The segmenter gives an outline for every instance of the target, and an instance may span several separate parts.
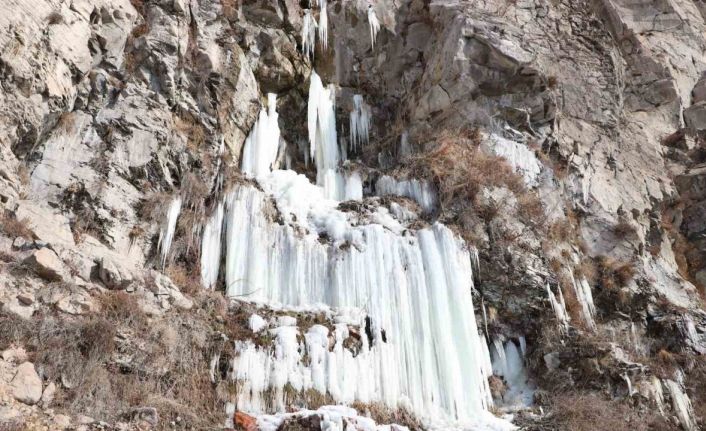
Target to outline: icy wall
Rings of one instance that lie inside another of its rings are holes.
[[[237,343],[232,378],[239,384],[234,409],[259,413],[282,411],[285,407],[285,392],[314,390],[329,395],[337,402],[382,402],[391,407],[405,407],[428,420],[505,426],[486,411],[492,402],[487,381],[490,362],[484,340],[480,337],[473,312],[471,250],[445,226],[438,224],[416,231],[382,207],[355,213],[337,209],[341,200],[362,198],[360,174],[341,172],[343,157],[336,135],[333,92],[313,72],[309,98],[309,127],[312,154],[317,166],[317,185],[292,170],[272,170],[279,138],[274,96],[269,97],[269,112],[263,111],[245,145],[242,172],[258,182],[236,186],[213,214],[204,231],[201,263],[204,286],[211,287],[217,279],[223,249],[227,296],[274,307],[301,310],[323,310],[335,316],[336,326],[332,329],[317,324],[301,332],[293,319],[284,321],[267,331],[274,339],[274,349],[260,347],[249,341]],[[366,328],[358,349],[345,348],[350,327]],[[434,204],[427,190],[422,200],[425,208]]]

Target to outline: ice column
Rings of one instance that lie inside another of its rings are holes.
[[[179,214],[181,213],[182,199],[179,195],[171,201],[167,214],[167,217],[161,228],[158,244],[161,252],[161,258],[162,268],[166,265],[168,255],[173,239]]]
[[[350,134],[349,151],[354,151],[361,145],[367,144],[369,141],[369,133],[371,114],[370,106],[365,103],[362,95],[357,94],[353,96],[354,108],[350,115]]]
[[[276,111],[276,95],[272,93],[268,93],[268,110],[261,109],[258,120],[257,120],[245,142],[241,167],[242,172],[247,176],[252,177],[260,177],[267,174],[271,171],[271,166],[275,161],[280,142],[280,130],[278,124],[278,115]]]
[[[436,194],[433,188],[428,182],[415,179],[403,180],[399,180],[387,175],[383,175],[378,180],[375,187],[376,195],[380,196],[391,195],[407,197],[413,200],[419,204],[423,211],[428,213],[433,211],[437,204],[437,199]]]
[[[221,257],[221,250],[222,230],[224,214],[223,204],[220,203],[204,227],[202,239],[201,254],[201,272],[202,284],[206,289],[213,289],[217,281]]]

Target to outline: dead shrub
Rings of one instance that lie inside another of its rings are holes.
[[[170,194],[162,191],[154,191],[150,193],[139,203],[137,208],[140,218],[148,222],[160,224],[164,222],[169,206],[173,198]]]
[[[138,328],[144,327],[147,321],[147,317],[142,310],[135,296],[123,291],[107,291],[99,299],[101,307],[102,315],[107,319],[114,322],[118,322],[129,327]]]
[[[49,25],[53,25],[62,24],[64,21],[64,19],[60,12],[54,11],[47,17],[47,24]]]
[[[596,269],[599,284],[606,289],[614,289],[627,286],[634,277],[636,272],[633,262],[623,262],[604,256],[600,256],[595,259]]]
[[[413,431],[420,431],[424,429],[420,420],[411,412],[405,408],[392,409],[381,403],[364,403],[357,401],[352,403],[351,407],[357,410],[359,414],[364,415],[372,419],[379,425],[388,424],[397,424],[405,426]]]
[[[194,296],[204,289],[201,284],[200,274],[198,272],[198,266],[194,265],[191,266],[192,270],[188,270],[185,266],[178,263],[171,263],[164,271],[174,284],[178,286],[181,292]]]
[[[480,133],[477,129],[472,131],[445,132],[440,135],[436,149],[427,153],[415,155],[412,159],[412,169],[421,172],[437,184],[442,208],[450,208],[456,202],[475,202],[477,194],[485,187],[501,187],[509,189],[518,196],[527,193],[521,176],[516,173],[504,158],[486,153],[480,149]]]
[[[20,237],[30,241],[33,240],[34,235],[29,226],[29,221],[26,219],[17,220],[15,217],[11,216],[4,212],[0,212],[0,230],[9,237],[14,239]]]
[[[635,237],[637,236],[637,232],[635,227],[627,220],[621,219],[618,223],[613,226],[612,231],[616,238],[621,239],[625,239]]]
[[[197,153],[199,149],[203,146],[207,139],[206,128],[198,120],[193,118],[189,113],[188,115],[174,117],[174,127],[176,132],[187,138],[187,148],[193,153]]]

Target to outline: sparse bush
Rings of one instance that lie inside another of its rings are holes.
[[[600,256],[595,259],[599,285],[607,289],[614,289],[627,286],[636,274],[635,268],[633,262],[623,262],[604,256]]]
[[[193,270],[189,270],[184,266],[177,263],[173,263],[166,268],[165,273],[175,285],[177,285],[182,292],[193,296],[203,290],[200,277],[198,271],[198,266],[194,265],[192,266]]]
[[[636,228],[627,220],[621,219],[617,224],[613,226],[612,231],[615,236],[619,239],[626,239],[630,237],[635,237],[637,234]]]
[[[19,220],[3,212],[0,212],[0,229],[4,234],[13,239],[20,237],[29,240],[33,240],[33,233],[29,226],[27,218]]]
[[[64,21],[64,19],[60,12],[54,11],[47,17],[47,24],[49,25],[53,25],[62,24]]]
[[[100,298],[101,311],[104,317],[111,321],[121,322],[121,324],[136,328],[143,327],[146,323],[147,317],[143,312],[135,296],[123,291],[107,291]]]

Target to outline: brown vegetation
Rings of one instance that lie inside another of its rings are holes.
[[[620,261],[604,256],[600,256],[595,259],[596,266],[596,270],[598,277],[597,281],[603,288],[610,289],[614,289],[627,286],[635,275],[636,271],[633,263]]]
[[[27,219],[18,220],[14,217],[4,212],[0,211],[0,231],[10,238],[16,238],[20,237],[31,241],[34,235],[31,229],[29,228]]]
[[[378,424],[399,424],[407,427],[412,431],[418,431],[423,429],[421,422],[412,412],[404,408],[392,409],[380,403],[370,403],[354,402],[351,406],[357,410],[359,414],[372,418]]]
[[[587,392],[569,392],[555,395],[551,400],[550,413],[543,421],[542,425],[546,425],[550,429],[565,431],[594,431],[598,429],[614,431],[666,431],[679,429],[652,411],[639,412],[624,401],[607,399],[597,393]]]

